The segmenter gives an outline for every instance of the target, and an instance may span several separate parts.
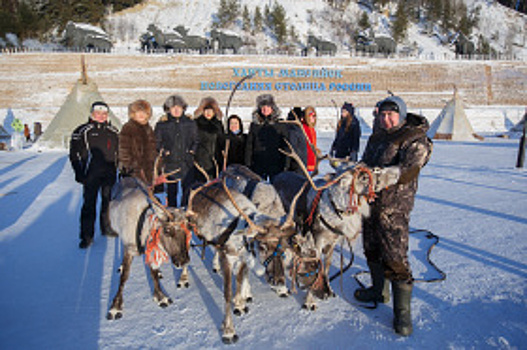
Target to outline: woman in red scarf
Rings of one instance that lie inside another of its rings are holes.
[[[317,144],[317,137],[315,128],[317,115],[314,107],[310,106],[305,108],[304,115],[302,122],[304,130],[309,140],[308,142],[306,139],[307,147],[307,168],[309,172],[313,172],[316,168],[317,156],[316,152],[318,153]],[[314,153],[312,145],[316,151]]]

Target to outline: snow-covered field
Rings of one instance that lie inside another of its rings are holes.
[[[366,267],[360,241],[355,244],[355,262],[342,280],[336,278],[332,284],[337,297],[320,303],[317,312],[301,310],[303,292],[284,299],[278,297],[257,275],[251,274],[254,298],[247,315],[234,318],[240,341],[230,347],[222,344],[220,327],[223,316],[222,278],[211,271],[211,253],[202,262],[199,249],[191,252],[190,289],[176,289],[178,271],[163,265],[163,286],[175,303],[163,310],[152,301],[149,274],[139,258],[134,261],[131,276],[125,288],[125,312],[122,320],[108,321],[105,316],[118,284],[117,270],[123,253],[118,239],[101,237],[97,231],[94,245],[86,251],[78,249],[78,220],[81,202],[81,186],[76,184],[65,151],[25,151],[0,152],[0,349],[207,349],[222,348],[245,349],[524,349],[527,345],[527,262],[525,234],[527,230],[527,172],[515,168],[518,139],[488,138],[481,142],[456,142],[436,141],[432,159],[422,172],[419,191],[411,220],[411,228],[429,230],[440,237],[439,244],[432,250],[431,260],[448,275],[445,281],[437,283],[417,283],[412,301],[414,333],[410,338],[397,337],[391,329],[392,311],[390,305],[382,305],[374,311],[355,305],[352,294],[357,285],[352,276]],[[422,235],[411,235],[411,261],[416,278],[434,279],[439,274],[426,263],[426,251],[432,242]],[[319,133],[320,148],[327,151],[333,133]],[[331,271],[337,272],[340,262],[337,253]],[[346,248],[343,255],[347,262],[351,255]]]

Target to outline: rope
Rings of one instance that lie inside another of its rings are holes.
[[[418,229],[413,230],[409,230],[409,234],[415,234],[421,232],[425,232],[428,239],[436,239],[429,248],[427,252],[427,256],[426,259],[429,265],[433,267],[441,277],[437,278],[425,279],[413,279],[413,283],[431,283],[444,281],[446,278],[446,274],[433,263],[430,257],[432,249],[437,245],[439,241],[439,237],[428,230]],[[364,284],[360,281],[358,277],[369,272],[364,270],[356,273],[352,276],[355,280],[361,289],[366,288]],[[360,304],[354,304],[368,309],[375,309],[377,306],[377,302],[373,301],[374,305],[373,306]]]

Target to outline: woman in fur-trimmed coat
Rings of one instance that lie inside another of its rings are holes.
[[[217,177],[216,171],[222,171],[223,159],[222,152],[224,148],[225,140],[224,131],[222,121],[223,114],[220,109],[216,100],[211,97],[206,97],[201,100],[200,104],[194,113],[196,123],[198,132],[198,138],[199,142],[197,147],[195,159],[200,166],[207,172],[208,176],[212,179]],[[205,180],[201,173],[197,178],[204,182]]]
[[[279,149],[287,150],[287,145],[285,141],[288,137],[288,130],[286,124],[279,123],[280,110],[275,103],[273,96],[269,94],[265,94],[257,97],[257,107],[253,113],[253,118],[248,134],[245,155],[245,164],[252,170],[265,179],[271,178],[285,170],[286,166],[286,162],[285,155],[280,152]]]
[[[133,176],[148,185],[152,184],[154,169],[154,165],[157,154],[156,149],[156,139],[152,127],[148,124],[152,114],[152,109],[150,103],[144,100],[137,100],[128,106],[129,121],[125,123],[119,135],[119,167],[121,175],[128,176]]]

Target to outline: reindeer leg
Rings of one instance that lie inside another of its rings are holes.
[[[325,255],[324,266],[324,282],[323,280],[324,285],[323,290],[328,292],[327,293],[327,297],[325,294],[324,300],[328,297],[335,297],[336,295],[333,291],[330,284],[329,283],[329,272],[332,261],[332,257],[334,250],[335,244],[332,244]]]
[[[232,267],[224,249],[218,249],[219,253],[219,257],[222,269],[224,282],[224,291],[225,313],[224,320],[222,326],[222,332],[223,330],[222,339],[223,343],[228,344],[234,343],[238,341],[238,337],[235,331],[231,312],[232,290]]]
[[[317,307],[316,299],[313,294],[311,290],[308,290],[302,308],[311,311],[316,311]]]
[[[242,261],[238,270],[236,280],[236,291],[234,299],[234,309],[233,311],[235,315],[240,316],[244,314],[248,313],[249,309],[246,304],[249,299],[252,300],[252,299],[248,277],[248,267],[245,261]]]
[[[109,311],[106,317],[109,320],[114,320],[122,318],[123,300],[123,294],[124,286],[129,276],[131,264],[133,260],[133,256],[127,252],[125,252],[122,263],[120,269],[120,281],[119,285],[118,290],[113,300]]]
[[[151,268],[150,266],[150,273],[153,281],[154,287],[153,299],[160,307],[164,308],[171,304],[172,304],[173,301],[162,291],[160,283],[160,274],[159,270]]]
[[[186,266],[183,266],[181,275],[180,276],[177,286],[179,288],[183,287],[188,288],[189,286],[188,269],[188,265],[184,265]]]
[[[219,254],[217,249],[215,249],[214,252],[215,252],[213,257],[212,264],[212,270],[214,273],[218,273],[219,272],[221,267],[220,268]]]

